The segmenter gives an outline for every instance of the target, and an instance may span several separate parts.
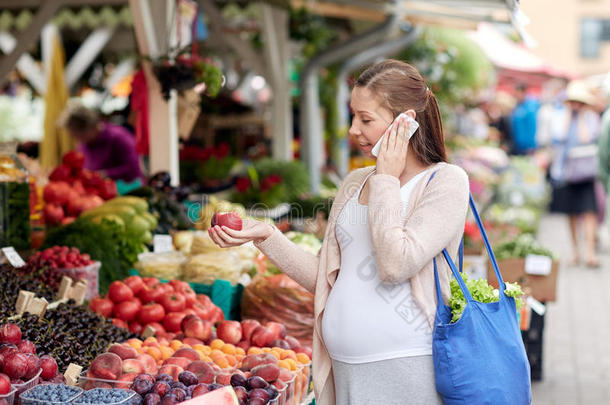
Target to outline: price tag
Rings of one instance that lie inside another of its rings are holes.
[[[26,264],[19,254],[18,254],[14,248],[15,247],[3,247],[2,251],[4,255],[12,266],[16,268],[24,266]]]
[[[77,365],[73,363],[70,363],[64,374],[65,379],[67,384],[72,386],[76,386],[78,382],[79,377],[82,371],[82,366]]]
[[[535,312],[540,316],[544,315],[546,311],[546,306],[534,298],[530,296],[527,298],[527,302],[531,309]]]
[[[142,335],[141,336],[146,339],[146,338],[154,336],[156,334],[156,330],[152,327],[151,326],[147,326],[142,333]]]
[[[173,241],[171,235],[161,234],[157,234],[159,235],[155,235],[153,239],[154,253],[162,253],[166,252],[173,251]]]
[[[525,261],[525,272],[528,274],[545,276],[550,274],[552,269],[552,260],[549,256],[535,255],[527,255]]]

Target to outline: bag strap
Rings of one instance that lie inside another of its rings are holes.
[[[500,300],[504,299],[506,286],[501,274],[494,254],[479,214],[476,208],[472,195],[470,193],[469,198],[469,203],[476,222],[484,241],[486,249],[499,284],[499,296]],[[442,253],[459,285],[464,296],[467,301],[472,301],[473,299],[460,274],[463,268],[463,237],[459,248],[459,272],[447,249],[443,249]],[[433,259],[436,291],[438,306],[442,305],[442,295],[438,273],[438,269],[435,256]],[[433,176],[431,176],[430,181]]]

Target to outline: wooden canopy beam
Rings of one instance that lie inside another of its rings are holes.
[[[53,17],[56,12],[63,4],[63,0],[46,0],[37,11],[31,23],[27,29],[20,33],[17,38],[17,44],[10,54],[3,56],[0,62],[0,86],[2,86],[8,78],[9,73],[15,66],[22,54],[28,51],[33,44],[39,37],[42,27]]]

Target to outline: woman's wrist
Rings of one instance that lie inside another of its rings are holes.
[[[270,224],[264,223],[264,227],[265,229],[261,236],[254,241],[258,243],[259,243],[264,241],[270,237],[273,233],[275,231],[275,227],[274,226]]]

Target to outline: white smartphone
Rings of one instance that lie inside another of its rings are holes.
[[[411,116],[403,112],[397,116],[377,142],[374,146],[371,152],[373,156],[378,157],[381,145],[383,139],[391,130],[402,117],[404,117],[409,125],[408,139],[410,139],[417,130],[419,125]]]

